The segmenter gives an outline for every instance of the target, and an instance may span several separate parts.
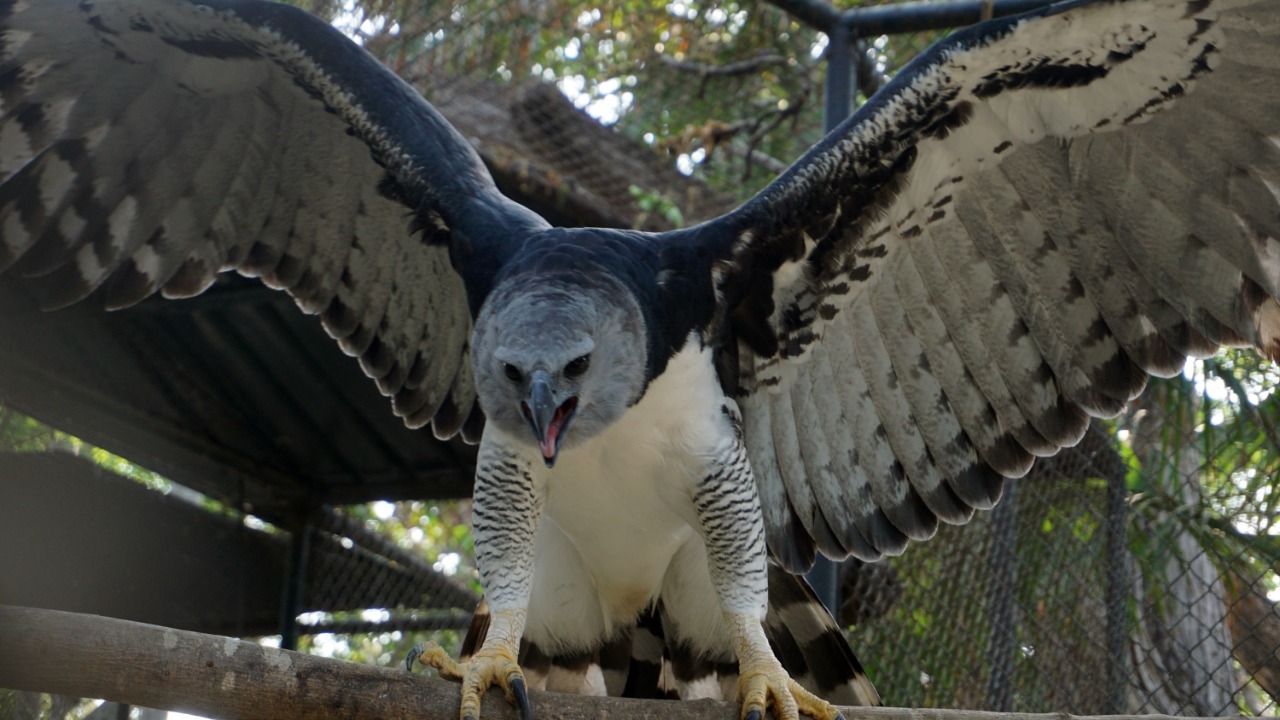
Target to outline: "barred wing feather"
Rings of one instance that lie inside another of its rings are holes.
[[[414,91],[325,23],[291,6],[233,1],[134,0],[130,2],[9,1],[0,5],[0,269],[38,278],[46,306],[64,306],[96,292],[109,308],[130,305],[156,292],[177,298],[202,292],[224,270],[234,269],[289,292],[304,311],[320,315],[325,327],[393,400],[394,411],[414,427],[430,423],[445,438],[467,426],[467,435],[477,439],[481,420],[466,352],[471,322],[462,278],[451,264],[448,241],[465,226],[468,203],[487,202],[502,209],[513,224],[536,223],[528,212],[502,200],[468,144]]]
[[[717,267],[715,280],[740,346],[737,380],[747,441],[766,514],[771,549],[793,571],[811,564],[815,547],[831,555],[876,559],[933,534],[939,521],[960,523],[997,501],[1005,478],[1022,476],[1034,460],[1079,441],[1091,417],[1112,417],[1143,388],[1149,374],[1167,376],[1222,345],[1252,345],[1280,360],[1280,143],[1280,3],[1165,0],[1066,3],[956,34],[916,60],[870,103],[746,206],[719,221],[735,238]]]

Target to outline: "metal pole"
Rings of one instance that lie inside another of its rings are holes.
[[[1013,712],[1014,668],[1017,646],[1017,620],[1015,610],[1017,582],[1017,482],[1005,481],[1004,496],[993,511],[990,562],[990,639],[989,656],[991,671],[988,684],[989,698],[988,711]]]
[[[824,100],[824,131],[829,132],[841,123],[850,113],[852,102],[850,47],[850,37],[846,26],[834,25],[828,35]],[[834,617],[838,615],[840,596],[838,565],[823,555],[819,555],[814,566],[806,576],[817,595]]]
[[[824,0],[769,0],[770,4],[781,9],[810,27],[830,35],[833,28],[841,25],[856,31],[859,37],[867,37],[961,27],[981,21],[988,6],[987,0],[955,0],[948,2],[907,2],[855,8],[840,11]],[[1001,17],[1037,9],[1052,4],[1053,0],[995,0],[989,4],[990,18]]]
[[[841,13],[841,23],[856,30],[861,37],[866,37],[962,27],[981,21],[988,4],[985,0],[957,0],[942,3],[922,2],[894,3],[883,5],[850,9]],[[996,0],[989,5],[992,18],[1022,13],[1052,4],[1053,0]]]
[[[828,45],[826,55],[826,67],[823,122],[825,132],[830,132],[848,117],[852,106],[851,37],[848,25],[834,26],[828,33]]]
[[[1127,491],[1123,467],[1112,472],[1108,480],[1106,500],[1106,549],[1107,581],[1105,593],[1107,612],[1107,653],[1110,660],[1107,675],[1107,706],[1103,712],[1115,715],[1125,713],[1128,678],[1127,658],[1129,631],[1127,614],[1131,587],[1128,569],[1127,516]]]
[[[286,570],[280,622],[281,634],[280,649],[295,650],[298,636],[297,618],[301,611],[303,595],[309,563],[309,552],[313,528],[309,515],[298,524],[292,533],[289,560]]]

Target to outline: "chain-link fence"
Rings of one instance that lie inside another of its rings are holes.
[[[1276,371],[1236,354],[1185,380],[1162,383],[1116,423],[1096,424],[1079,446],[1038,464],[1028,477],[1009,483],[1001,506],[883,563],[844,565],[842,620],[852,626],[850,638],[887,705],[1041,712],[1275,715],[1280,694],[1280,614],[1275,607],[1280,540],[1275,526],[1280,448]],[[416,82],[478,148],[503,187],[543,203],[538,210],[563,222],[665,228],[717,215],[754,190],[821,136],[820,102],[825,38],[767,3],[493,2],[340,4],[335,0],[315,6],[363,34],[366,47]],[[303,597],[303,648],[331,650],[337,642],[372,659],[395,662],[422,632],[465,627],[471,591],[440,580],[440,570],[349,514],[327,513],[312,526],[311,555]],[[944,33],[931,31],[860,39],[859,50],[877,77],[891,73]],[[584,107],[614,126],[611,132],[580,111]]]
[[[1274,476],[1256,483],[1254,469],[1273,468],[1279,446],[1266,447],[1254,465],[1243,464],[1224,473],[1213,462],[1246,450],[1239,438],[1207,438],[1203,424],[1180,427],[1174,447],[1166,444],[1171,422],[1189,419],[1180,412],[1171,420],[1168,409],[1201,406],[1193,383],[1164,384],[1112,429],[1097,423],[1080,445],[1038,465],[1026,478],[1009,483],[1003,503],[966,526],[942,528],[937,537],[876,568],[874,582],[861,579],[866,565],[847,570],[845,620],[857,624],[851,638],[888,704],[1036,712],[1061,711],[1086,714],[1159,713],[1179,715],[1276,714],[1277,673],[1280,669],[1280,615],[1275,605],[1277,550],[1272,522],[1276,492]],[[1274,378],[1254,378],[1265,395],[1274,385]]]

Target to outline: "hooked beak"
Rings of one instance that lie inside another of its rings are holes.
[[[541,452],[545,463],[548,468],[554,465],[561,441],[576,411],[577,397],[571,397],[563,403],[557,406],[552,392],[549,373],[544,370],[536,370],[530,376],[530,384],[527,398],[522,404],[522,411],[532,430]]]

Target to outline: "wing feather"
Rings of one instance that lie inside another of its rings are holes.
[[[500,261],[506,237],[546,227],[534,214],[502,198],[467,142],[411,89],[334,29],[295,8],[253,0],[126,0],[111,3],[44,0],[0,5],[0,269],[41,277],[47,306],[76,302],[96,292],[109,307],[124,307],[157,292],[176,298],[204,291],[221,271],[235,269],[291,294],[304,312],[319,314],[326,329],[393,401],[393,409],[415,427],[434,422],[436,434],[451,435],[466,427],[474,440],[482,423],[467,357],[471,311],[461,275],[476,252],[489,264]],[[454,234],[468,235],[472,245],[449,250]],[[482,276],[470,301],[488,292]]]
[[[872,403],[867,381],[854,353],[852,338],[846,334],[832,335],[832,351],[826,354],[832,364],[836,395],[844,406],[850,422],[848,428],[860,470],[851,478],[840,478],[841,486],[834,492],[845,501],[840,505],[826,508],[827,513],[847,512],[851,515],[866,545],[864,553],[886,543],[900,544],[904,539],[887,534],[887,530],[878,526],[888,521],[873,494],[875,484],[887,481],[899,486],[906,482],[901,464],[897,462],[887,437],[873,413],[867,412]],[[879,538],[879,544],[870,542]]]
[[[1228,299],[1217,297],[1197,281],[1202,270],[1218,281],[1235,270],[1199,251],[1200,245],[1179,215],[1153,197],[1133,174],[1127,171],[1125,163],[1105,161],[1109,153],[1129,154],[1122,139],[1103,136],[1090,147],[1086,174],[1080,178],[1098,189],[1099,193],[1092,205],[1120,239],[1119,247],[1130,256],[1134,267],[1161,298],[1213,345],[1217,345],[1226,331],[1222,324],[1234,324]]]
[[[868,522],[875,506],[865,500],[861,511],[845,509],[853,505],[852,498],[868,490],[870,485],[857,461],[857,449],[852,443],[852,435],[845,432],[848,421],[845,415],[845,406],[834,393],[835,377],[825,356],[814,358],[813,371],[805,381],[798,380],[792,410],[798,418],[809,418],[812,423],[801,436],[801,453],[817,504],[828,526],[839,541],[843,551],[850,554],[864,554],[872,548],[868,543],[869,533],[864,535],[860,528],[870,529]]]
[[[858,351],[856,356],[866,383],[867,396],[878,420],[871,433],[885,436],[888,447],[896,458],[900,471],[890,470],[889,481],[880,480],[871,484],[871,497],[896,532],[880,531],[887,541],[876,545],[882,554],[898,554],[904,549],[908,538],[925,539],[936,531],[937,519],[920,498],[935,496],[944,479],[933,463],[908,399],[904,394],[902,380],[894,366],[892,354],[885,341],[887,337],[872,307],[872,302],[858,304],[849,315],[852,321],[851,336]]]
[[[759,483],[760,499],[765,522],[767,544],[785,567],[808,567],[814,560],[812,536],[801,525],[781,477],[773,441],[772,408],[770,402],[760,402],[750,415],[743,415],[743,435],[746,446],[758,448],[751,458],[752,469]]]
[[[1013,297],[997,267],[993,267],[992,260],[980,250],[973,234],[992,237],[996,231],[974,197],[966,194],[959,196],[955,204],[956,223],[938,224],[934,237],[942,241],[934,247],[945,254],[941,260],[964,276],[955,278],[956,283],[971,285],[974,291],[965,295],[964,315],[955,319],[962,326],[970,316],[978,321],[977,333],[985,355],[995,366],[1010,391],[1010,397],[1034,435],[1025,435],[1031,444],[1025,446],[1034,455],[1047,456],[1078,438],[1083,414],[1077,407],[1064,401],[1050,367],[1039,352],[1022,317],[1018,314]]]
[[[1017,316],[1043,362],[1052,372],[1062,409],[1079,420],[1061,435],[1052,436],[1059,446],[1075,445],[1084,430],[1084,412],[1099,416],[1114,416],[1129,397],[1115,397],[1103,392],[1093,376],[1085,371],[1093,366],[1082,362],[1080,336],[1068,327],[1068,323],[1081,323],[1086,328],[1093,324],[1097,312],[1079,290],[1079,285],[1061,257],[1049,231],[1038,219],[1016,185],[1007,180],[1003,172],[993,171],[973,183],[973,195],[983,224],[970,232],[975,245],[1001,279]],[[970,221],[962,212],[960,220],[968,226]]]
[[[951,495],[934,497],[930,505],[943,521],[956,524],[965,522],[971,517],[974,505],[985,506],[994,502],[1001,492],[1004,476],[1019,477],[1031,467],[1032,456],[995,422],[997,416],[964,362],[935,307],[927,295],[926,288],[943,288],[948,281],[935,265],[928,265],[933,274],[933,281],[926,281],[919,271],[916,262],[917,253],[925,246],[923,240],[894,267],[894,279],[902,295],[908,333],[926,355],[928,366],[925,373],[936,380],[939,403],[931,412],[940,416],[940,422],[950,424],[950,413],[954,413],[955,434],[950,442],[958,447],[969,446],[977,457],[968,456],[969,464],[955,463],[947,446],[935,447],[935,456],[948,458],[949,465],[945,471]]]
[[[762,499],[790,503],[803,528],[788,524],[788,508],[768,507],[769,538],[778,557],[804,561],[813,549],[868,558],[900,551],[908,538],[928,537],[940,519],[958,523],[998,500],[1005,478],[1023,475],[1034,460],[1080,441],[1091,417],[1114,415],[1145,386],[1147,374],[1176,374],[1187,356],[1208,354],[1222,344],[1249,344],[1280,357],[1280,51],[1280,11],[1253,0],[1078,0],[958,33],[917,60],[856,115],[751,202],[700,233],[719,260],[714,278],[729,332],[713,326],[709,337],[739,336],[738,396]]]
[[[913,264],[920,272],[921,284],[914,286],[914,292],[920,297],[920,306],[936,317],[936,325],[918,311],[920,326],[933,326],[935,339],[945,337],[960,362],[939,364],[938,368],[952,371],[943,374],[949,396],[955,400],[952,406],[968,418],[964,423],[971,437],[983,436],[989,430],[1002,433],[1001,439],[993,437],[987,445],[1000,461],[986,457],[988,463],[1007,476],[1019,477],[1031,468],[1032,454],[1048,444],[1029,423],[1014,400],[1004,378],[981,339],[977,323],[965,319],[978,317],[978,309],[985,307],[987,289],[965,282],[957,282],[938,253],[946,241],[944,228],[928,226],[923,229],[920,241],[909,246]],[[935,350],[940,346],[934,341],[928,345]],[[984,297],[972,297],[974,292],[981,292]]]
[[[928,352],[918,332],[908,320],[904,287],[894,280],[902,268],[910,264],[910,256],[904,253],[882,278],[882,283],[870,297],[871,314],[878,319],[887,354],[894,367],[894,375],[903,380],[896,386],[910,411],[910,420],[919,431],[925,445],[929,475],[912,477],[907,489],[907,498],[920,505],[912,509],[911,515],[900,520],[890,513],[890,517],[906,532],[913,539],[928,539],[936,530],[938,518],[952,523],[963,522],[969,518],[973,503],[992,503],[991,491],[971,473],[978,462],[977,453],[963,430],[933,369]]]
[[[1108,397],[1124,401],[1131,399],[1145,387],[1147,371],[1165,375],[1180,372],[1186,357],[1170,350],[1149,325],[1143,323],[1135,301],[1122,280],[1131,265],[1112,239],[1099,227],[1084,216],[1081,204],[1069,196],[1062,197],[1061,188],[1070,185],[1070,174],[1064,157],[1049,146],[1038,146],[1012,156],[1001,165],[1003,174],[1027,197],[1034,198],[1028,205],[1043,227],[1048,229],[1070,275],[1068,294],[1081,294],[1095,313],[1087,323],[1074,322],[1073,336],[1083,341],[1081,359],[1088,375]],[[1038,199],[1059,197],[1058,202],[1042,202]]]
[[[800,450],[799,440],[800,434],[799,423],[811,421],[811,416],[797,418],[793,408],[793,388],[788,387],[771,397],[773,407],[772,442],[776,450],[777,466],[781,480],[794,511],[807,533],[823,548],[843,548],[843,544],[828,525],[814,494],[814,487],[809,483],[805,462]]]

